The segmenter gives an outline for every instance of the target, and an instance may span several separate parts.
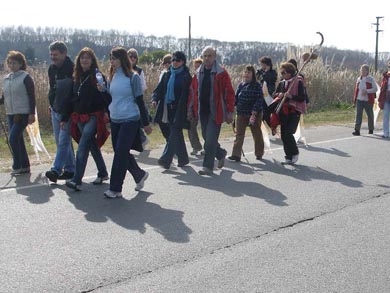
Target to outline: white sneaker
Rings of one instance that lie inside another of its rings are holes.
[[[104,192],[104,195],[108,198],[121,198],[122,196],[121,192],[117,192],[109,190],[108,190]]]
[[[297,154],[298,155],[293,155],[291,161],[292,164],[294,164],[298,161],[299,155]]]
[[[144,183],[147,179],[149,175],[150,174],[146,171],[145,170],[145,174],[138,183],[136,183],[135,191],[141,191],[144,187]]]

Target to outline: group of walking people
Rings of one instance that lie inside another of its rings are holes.
[[[301,116],[305,112],[308,101],[303,75],[298,75],[296,60],[282,63],[279,68],[281,78],[278,84],[278,73],[273,69],[271,58],[266,56],[259,59],[261,67],[257,72],[253,65],[245,66],[240,83],[235,91],[228,73],[217,61],[216,48],[208,46],[203,49],[201,59],[193,60],[194,70],[191,74],[185,53],[178,51],[164,56],[162,62],[163,70],[151,98],[151,105],[156,108],[153,122],[158,124],[166,142],[158,163],[163,169],[170,169],[175,155],[178,161],[177,166],[184,167],[190,163],[184,137],[183,130],[187,128],[192,148],[191,155],[204,154],[203,163],[198,175],[212,176],[215,164],[223,169],[227,152],[218,142],[223,122],[233,123],[235,138],[231,155],[226,158],[234,162],[240,162],[246,127],[250,128],[254,141],[256,160],[262,160],[264,153],[264,144],[261,123],[265,123],[273,129],[280,124],[286,164],[297,163],[299,152],[294,136]],[[49,181],[66,180],[66,186],[74,190],[80,190],[90,152],[99,171],[93,184],[101,184],[109,179],[109,189],[103,194],[109,198],[121,197],[126,170],[133,176],[136,191],[142,190],[149,174],[139,166],[131,150],[142,152],[148,135],[152,132],[150,116],[144,101],[144,94],[147,87],[142,69],[137,64],[139,55],[135,49],[126,50],[122,47],[114,47],[110,53],[110,67],[107,77],[102,72],[93,49],[85,47],[77,54],[74,64],[67,54],[67,46],[60,40],[49,45],[51,64],[48,69],[49,87],[49,107],[55,140],[57,148],[53,165],[45,174]],[[35,120],[35,95],[34,82],[26,70],[27,64],[23,53],[10,51],[6,60],[10,72],[4,79],[2,96],[0,102],[4,102],[9,126],[9,140],[13,155],[12,176],[30,172],[30,165],[22,133],[27,125]],[[370,83],[366,66],[362,68],[362,75],[356,86],[355,95],[359,112],[367,106],[362,97],[368,96],[367,103],[371,103],[370,94],[376,90]],[[389,137],[390,85],[388,81],[390,73],[384,74],[381,88],[380,106],[387,111],[387,127],[384,123],[384,136]],[[111,172],[108,171],[100,149],[110,134],[106,126],[110,123],[112,145],[114,152]],[[264,88],[272,95],[272,103],[266,102]],[[204,144],[199,141],[197,129],[199,121]],[[72,138],[79,144],[75,157]],[[359,135],[360,126],[357,120],[354,134]],[[274,111],[277,105],[281,111]]]

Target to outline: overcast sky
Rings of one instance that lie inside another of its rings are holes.
[[[216,39],[222,41],[252,41],[292,43],[298,45],[311,45],[319,42],[319,36],[314,33],[320,30],[325,36],[324,46],[332,46],[341,49],[361,50],[371,52],[375,52],[375,45],[376,27],[371,24],[376,22],[376,16],[384,16],[379,28],[384,31],[379,34],[379,51],[385,51],[390,52],[390,1],[385,0],[325,1],[302,0],[294,1],[289,0],[267,1],[261,0],[239,1],[231,1],[201,0],[197,1],[179,0],[164,1],[160,0],[138,1],[87,1],[83,0],[45,1],[21,0],[17,1],[2,1],[1,7],[0,26],[20,25],[36,27],[41,26],[107,30],[114,29],[131,33],[142,33],[146,35],[184,37],[188,37],[188,16],[192,17],[192,38],[200,37]]]

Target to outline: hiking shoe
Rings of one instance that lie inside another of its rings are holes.
[[[200,153],[201,155],[205,155],[205,151],[203,149]]]
[[[71,180],[67,180],[65,184],[68,187],[76,191],[81,191],[81,185],[80,185],[75,182]]]
[[[136,183],[135,191],[141,191],[144,187],[144,183],[147,179],[149,175],[149,174],[146,170],[144,175],[138,183]]]
[[[191,153],[189,154],[194,155],[198,155],[198,152],[202,151],[200,150],[202,149],[199,150],[193,149]]]
[[[373,130],[369,130],[368,134],[373,134]]]
[[[109,180],[109,176],[99,177],[99,176],[91,183],[95,185],[99,185],[103,184],[103,181],[105,181]]]
[[[198,174],[201,175],[207,175],[211,176],[213,174],[213,170],[210,169],[206,167],[203,167],[202,169],[198,171]]]
[[[227,158],[229,161],[237,162],[240,162],[241,161],[240,157],[236,156],[232,156],[234,155],[230,156]]]
[[[360,136],[360,131],[356,130],[351,134],[355,136]]]
[[[30,173],[30,167],[28,167],[24,168],[16,169],[12,170],[10,174],[13,175],[18,175],[28,173]]]
[[[46,177],[52,182],[56,183],[59,176],[58,175],[55,171],[51,170],[49,172],[48,170],[45,174]]]
[[[262,161],[263,160],[262,156],[256,156],[256,160]]]
[[[58,175],[58,180],[65,180],[72,179],[74,177],[74,173],[73,172],[65,171],[59,176]]]
[[[120,198],[122,197],[122,193],[121,192],[117,192],[109,190],[108,190],[104,192],[104,195],[108,198]]]
[[[294,164],[298,161],[299,155],[298,153],[297,155],[293,155],[291,161],[292,164]]]
[[[221,169],[223,168],[225,163],[226,151],[225,152],[224,156],[220,159],[218,161],[217,168]]]
[[[184,167],[188,165],[189,164],[189,160],[186,160],[188,161],[178,163],[178,165],[176,166],[180,167]]]
[[[168,164],[161,159],[158,160],[158,165],[159,165],[165,169],[169,169],[170,168],[170,164]]]

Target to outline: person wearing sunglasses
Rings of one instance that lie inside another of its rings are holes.
[[[177,51],[172,54],[172,63],[168,70],[163,76],[156,88],[153,94],[153,100],[157,103],[161,104],[164,103],[167,109],[167,114],[166,118],[169,124],[170,134],[162,154],[157,163],[165,169],[169,169],[173,160],[173,157],[176,155],[178,159],[178,167],[185,167],[189,162],[188,155],[184,139],[183,128],[189,129],[189,122],[187,118],[187,105],[190,87],[192,78],[189,69],[186,65],[186,57],[184,53],[180,51]],[[162,106],[157,109],[156,116],[157,121],[163,121],[163,108]]]
[[[203,161],[203,168],[198,171],[199,175],[213,175],[214,163],[215,157],[218,161],[218,169],[223,168],[227,151],[221,147],[218,141],[222,124],[223,122],[232,123],[235,103],[235,93],[228,73],[216,60],[217,58],[216,51],[212,46],[208,46],[203,49],[202,54],[203,63],[193,78],[190,94],[191,99],[189,105],[193,108],[197,107],[198,111],[189,111],[190,115],[194,112],[199,118],[201,125],[202,134],[204,141],[204,149],[205,153]]]
[[[306,98],[304,84],[302,77],[295,74],[297,73],[295,65],[289,62],[285,62],[280,65],[280,72],[282,79],[279,83],[275,91],[273,104],[275,105],[285,97],[286,98],[278,114],[279,121],[281,126],[281,137],[285,154],[285,164],[293,164],[298,161],[299,151],[293,134],[295,133],[300,119],[300,115],[306,113],[306,104],[305,100]],[[271,114],[276,116],[276,113]],[[271,121],[273,120],[271,116]]]

